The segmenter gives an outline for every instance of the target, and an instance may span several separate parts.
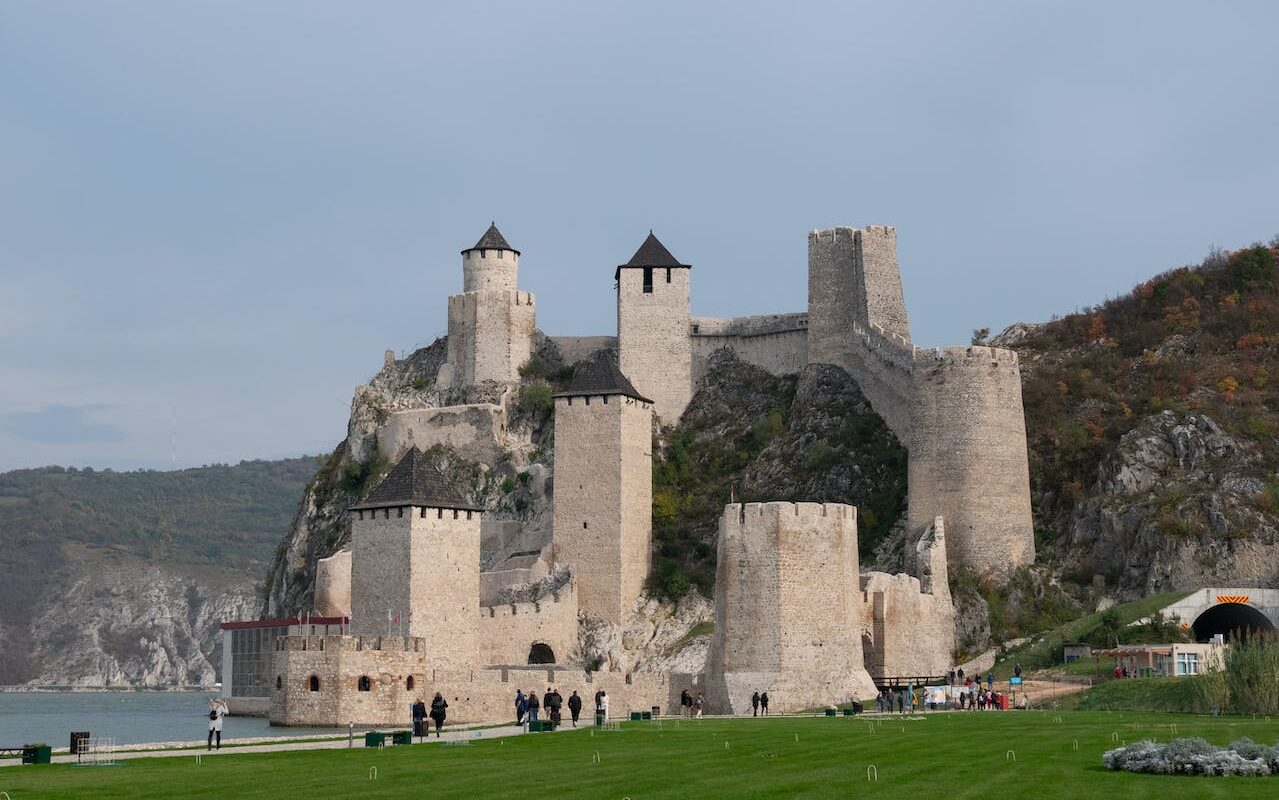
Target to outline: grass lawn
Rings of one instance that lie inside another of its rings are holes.
[[[863,718],[706,719],[700,722],[627,723],[621,732],[591,734],[584,731],[477,741],[465,747],[422,745],[394,748],[217,755],[197,767],[192,757],[137,759],[115,767],[31,766],[0,769],[0,789],[16,800],[94,798],[375,798],[449,798],[541,796],[618,798],[909,797],[983,798],[996,797],[1072,798],[1279,797],[1279,778],[1214,778],[1140,775],[1105,771],[1099,758],[1114,740],[1169,739],[1171,723],[1181,736],[1198,735],[1220,745],[1246,735],[1269,744],[1279,739],[1279,721],[1110,712],[962,712],[930,715],[916,721],[890,718],[874,726]],[[879,782],[867,783],[867,764],[878,766]],[[376,782],[367,777],[371,765],[379,769]]]

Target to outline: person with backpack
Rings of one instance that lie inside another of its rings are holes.
[[[413,728],[413,734],[420,738],[429,734],[429,729],[426,722],[427,716],[427,707],[420,696],[412,706],[411,713]]]
[[[430,716],[434,722],[437,738],[440,738],[440,731],[446,717],[446,711],[448,704],[439,692],[436,692],[431,705]]]
[[[223,719],[228,712],[225,699],[210,701],[208,744],[208,750],[214,749],[214,742],[216,736],[216,749],[220,750],[223,727]]]
[[[575,689],[568,699],[567,703],[569,708],[573,727],[577,726],[582,706],[582,700]]]

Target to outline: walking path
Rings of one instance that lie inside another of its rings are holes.
[[[349,742],[347,735],[319,740],[283,742],[256,739],[247,744],[235,741],[224,741],[222,750],[207,751],[205,741],[157,743],[124,745],[117,749],[114,755],[115,760],[142,758],[201,757],[214,757],[233,754],[360,748],[364,747],[363,732],[357,732]],[[524,735],[528,732],[523,726],[506,725],[495,727],[445,729],[439,737],[423,737],[422,743],[453,743]],[[76,763],[78,759],[64,749],[52,757],[52,763]],[[0,759],[0,767],[21,765],[20,759]],[[588,729],[589,725],[578,728],[560,727],[555,732]],[[392,746],[388,734],[387,747]],[[414,745],[420,741],[415,737]]]

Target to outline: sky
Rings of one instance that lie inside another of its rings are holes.
[[[0,470],[47,465],[158,469],[330,451],[343,436],[353,390],[379,369],[384,349],[407,352],[446,333],[446,297],[461,290],[460,254],[494,221],[521,255],[520,288],[537,293],[538,327],[554,335],[615,333],[612,275],[652,230],[692,271],[694,315],[732,316],[805,310],[807,231],[835,225],[894,224],[912,333],[919,345],[966,344],[974,328],[1043,320],[1118,296],[1153,274],[1279,234],[1279,3],[1144,2],[877,3],[623,2],[73,2],[6,0],[0,4]]]

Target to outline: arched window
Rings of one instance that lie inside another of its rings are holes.
[[[318,692],[320,689],[320,680],[317,675],[311,675],[308,682],[309,691],[314,692]]]
[[[405,687],[407,691],[413,691],[415,687],[415,678],[411,675],[406,678]]]
[[[528,664],[555,664],[555,656],[551,647],[544,643],[539,642],[533,644],[529,652],[528,659]]]
[[[371,679],[367,676],[360,676],[358,680],[357,687],[358,691],[363,692],[367,692],[371,690]]]
[[[278,690],[282,689],[282,676],[277,675],[275,684],[275,688]]]

